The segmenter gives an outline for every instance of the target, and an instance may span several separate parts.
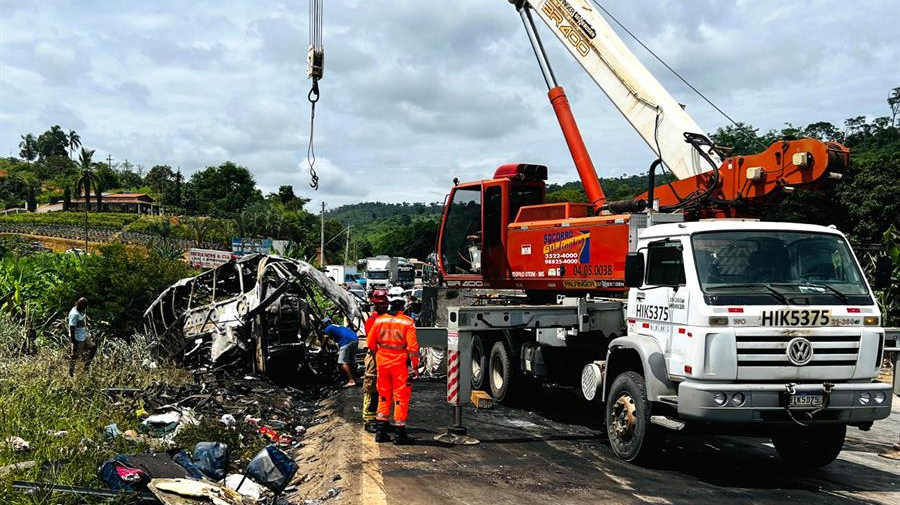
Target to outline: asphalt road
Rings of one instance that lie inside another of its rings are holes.
[[[881,458],[877,454],[897,441],[900,434],[900,401],[895,401],[892,416],[867,432],[848,428],[848,440],[838,461],[821,470],[799,472],[782,464],[768,440],[742,437],[709,437],[675,434],[668,440],[660,466],[646,469],[622,462],[613,455],[599,420],[601,414],[566,391],[545,391],[531,403],[542,406],[540,412],[497,406],[490,410],[465,409],[464,422],[480,445],[447,447],[431,439],[448,425],[453,411],[445,402],[444,382],[417,382],[414,386],[409,433],[419,441],[413,448],[374,443],[361,429],[359,388],[341,391],[334,406],[344,422],[360,427],[350,442],[360,449],[352,452],[352,466],[362,473],[361,502],[368,504],[582,504],[605,503],[648,504],[782,504],[900,504],[900,461]]]

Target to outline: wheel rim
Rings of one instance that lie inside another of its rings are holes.
[[[479,347],[475,346],[472,351],[472,369],[473,377],[476,382],[480,381],[482,373],[482,368],[481,364],[483,359],[483,355],[481,352]]]
[[[504,383],[504,373],[502,360],[496,355],[491,361],[491,371],[492,383],[496,390],[502,390]]]
[[[623,440],[630,439],[634,433],[637,422],[636,409],[634,400],[627,392],[620,395],[612,408],[612,432],[619,438]]]

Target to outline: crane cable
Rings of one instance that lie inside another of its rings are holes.
[[[315,170],[316,159],[314,142],[315,114],[316,105],[320,97],[318,82],[323,76],[324,70],[324,53],[322,31],[323,0],[310,0],[309,21],[310,26],[309,37],[309,46],[307,58],[307,70],[308,78],[312,79],[312,85],[307,97],[311,105],[309,139],[307,153],[307,161],[310,178],[310,187],[317,191],[319,183],[319,178]]]
[[[594,5],[601,10],[653,57],[707,103],[734,125],[737,130],[743,133],[764,149],[768,147],[757,138],[750,129],[740,124],[707,97],[698,89],[659,56],[640,39],[596,0],[591,0]]]

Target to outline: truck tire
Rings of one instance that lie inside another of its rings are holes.
[[[514,363],[510,356],[510,352],[503,341],[498,341],[493,345],[488,362],[489,364],[487,376],[492,396],[496,401],[501,403],[508,402],[512,399],[514,383],[517,382],[518,370],[514,368]]]
[[[787,465],[803,468],[818,468],[826,466],[835,460],[841,451],[844,443],[846,432],[846,425],[821,425],[804,428],[792,429],[778,434],[772,437],[773,445],[781,458]]]
[[[644,378],[638,372],[628,371],[617,376],[611,386],[606,404],[606,427],[611,446],[616,456],[625,461],[640,464],[648,463],[657,456],[663,441],[663,435],[660,428],[650,423],[651,411],[651,403],[647,396]]]
[[[488,357],[485,352],[484,342],[481,336],[476,335],[473,339],[472,344],[472,364],[471,362],[472,376],[471,385],[473,390],[484,390],[487,383],[485,379],[488,374],[488,370],[487,365],[488,361]]]

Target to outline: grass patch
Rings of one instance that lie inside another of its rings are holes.
[[[138,336],[130,341],[112,340],[103,343],[90,371],[83,374],[80,363],[75,378],[68,376],[67,347],[57,342],[47,342],[34,357],[17,355],[22,328],[9,320],[0,321],[0,466],[27,461],[37,461],[35,468],[17,471],[0,479],[0,503],[8,504],[43,503],[85,503],[77,497],[61,495],[27,495],[10,490],[11,480],[24,480],[93,487],[105,487],[97,476],[97,468],[105,460],[117,454],[133,454],[150,450],[145,442],[133,443],[121,438],[109,441],[103,439],[103,428],[110,423],[117,423],[121,430],[136,429],[140,423],[134,410],[141,405],[139,399],[110,398],[103,389],[111,387],[130,387],[143,388],[155,383],[182,384],[191,381],[191,376],[183,371],[164,365],[154,369],[144,365],[147,342]],[[31,442],[31,451],[14,453],[5,442],[6,436],[17,436]],[[57,431],[67,431],[65,436],[54,436]],[[183,442],[192,442],[186,433]]]

